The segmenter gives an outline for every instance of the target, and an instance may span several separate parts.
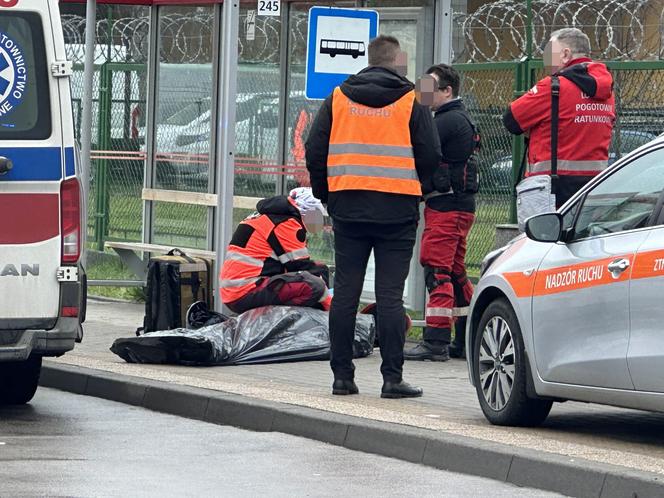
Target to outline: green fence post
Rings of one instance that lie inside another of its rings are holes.
[[[100,74],[99,97],[99,116],[97,149],[103,151],[108,151],[110,147],[110,121],[112,98],[112,73],[105,63],[101,68]],[[105,159],[97,159],[96,184],[96,208],[95,231],[97,250],[103,251],[108,223],[108,195],[107,169],[108,161]]]

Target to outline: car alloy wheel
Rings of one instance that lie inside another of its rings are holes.
[[[486,325],[483,332],[479,355],[479,375],[482,392],[487,403],[494,410],[499,411],[503,409],[509,400],[514,385],[516,368],[515,361],[514,340],[508,323],[501,316],[494,316]]]

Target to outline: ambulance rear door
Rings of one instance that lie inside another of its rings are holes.
[[[60,290],[57,273],[63,261],[62,210],[61,193],[66,199],[78,201],[78,182],[75,178],[74,147],[63,147],[62,117],[64,111],[71,115],[71,109],[61,109],[58,78],[52,74],[55,61],[55,39],[62,43],[62,33],[54,33],[52,15],[49,11],[51,0],[9,0],[0,2],[0,288],[0,329],[49,329],[53,327],[59,314]],[[66,172],[75,180],[67,186],[65,180]]]

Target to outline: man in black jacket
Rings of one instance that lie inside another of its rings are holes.
[[[352,360],[355,319],[369,257],[373,249],[375,260],[375,290],[377,306],[377,327],[382,359],[381,371],[384,381],[381,396],[394,398],[422,396],[422,390],[405,383],[402,377],[405,316],[403,305],[403,291],[415,242],[422,182],[428,182],[440,159],[440,148],[429,110],[415,101],[412,83],[405,78],[405,56],[394,37],[378,36],[368,46],[369,67],[349,78],[326,99],[316,117],[306,143],[306,160],[314,195],[326,204],[333,223],[335,238],[335,289],[330,313],[331,365],[334,375],[333,394],[357,394]]]
[[[427,72],[430,76],[421,80],[420,85],[431,84],[431,89],[422,89],[423,102],[430,105],[435,112],[434,119],[441,143],[442,163],[431,178],[434,191],[426,195],[425,226],[422,242],[420,260],[425,270],[425,279],[429,294],[426,310],[426,327],[423,334],[423,341],[417,346],[405,352],[405,359],[413,360],[447,361],[451,357],[463,357],[467,309],[473,292],[473,287],[466,276],[465,261],[467,237],[474,220],[475,204],[475,194],[478,188],[477,163],[474,153],[479,147],[479,135],[459,95],[460,77],[456,70],[447,65],[441,64],[430,68]],[[455,340],[450,348],[451,328],[455,324]]]

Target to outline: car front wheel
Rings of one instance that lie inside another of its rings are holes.
[[[519,324],[513,309],[505,299],[498,299],[490,304],[482,315],[477,332],[474,337],[473,358],[475,386],[480,404],[485,416],[492,424],[512,426],[538,426],[546,419],[552,406],[552,401],[527,397],[527,377],[528,373],[524,344]]]
[[[37,389],[39,381],[42,362],[42,356],[32,356],[28,360],[16,362],[6,362],[0,363],[0,405],[19,405],[28,403],[33,397]]]

